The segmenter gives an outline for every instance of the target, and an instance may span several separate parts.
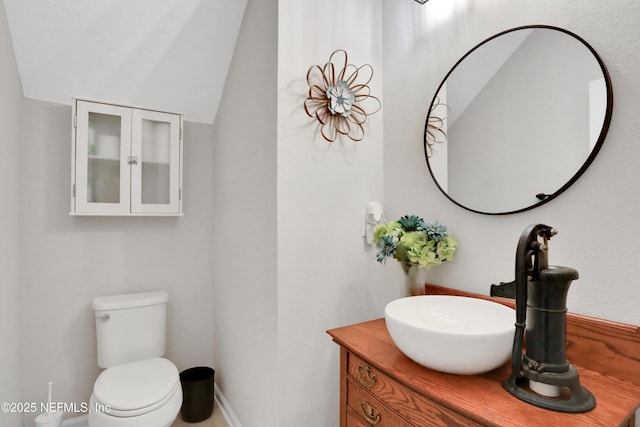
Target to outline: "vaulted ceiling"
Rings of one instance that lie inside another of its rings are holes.
[[[67,104],[74,98],[97,100],[185,114],[186,120],[208,123],[214,122],[246,5],[247,0],[4,0],[6,13],[23,90],[25,97]]]

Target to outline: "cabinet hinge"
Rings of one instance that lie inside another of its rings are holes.
[[[178,194],[179,196],[179,200],[182,200],[182,189],[180,188]]]
[[[72,186],[72,195],[75,199],[76,195],[76,186],[74,183]]]
[[[73,127],[76,128],[77,128],[77,116],[74,116],[73,121]]]

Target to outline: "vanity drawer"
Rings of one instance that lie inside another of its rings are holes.
[[[349,379],[347,382],[347,414],[351,411],[356,414],[363,420],[369,425],[379,427],[412,427],[382,403],[362,388]]]
[[[352,408],[347,408],[346,419],[346,427],[369,427],[372,425],[366,422],[361,420]]]
[[[463,426],[480,427],[481,425],[436,403],[429,400],[406,387],[372,367],[366,362],[352,353],[348,353],[347,374],[356,383],[369,392],[392,410],[416,426],[444,427],[451,426]]]

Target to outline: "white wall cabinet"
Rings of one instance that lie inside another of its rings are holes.
[[[173,216],[182,215],[182,115],[74,99],[73,108],[72,157],[72,188],[71,215],[158,215]]]

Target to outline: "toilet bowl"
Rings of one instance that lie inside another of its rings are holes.
[[[180,409],[182,401],[182,392],[178,371],[174,364],[165,358],[154,358],[112,367],[102,372],[95,383],[93,393],[90,399],[89,416],[89,426],[94,427],[136,427],[140,426],[169,427],[175,419]]]
[[[89,427],[169,427],[178,415],[182,402],[182,390],[177,367],[164,357],[166,340],[166,309],[169,295],[163,291],[132,294],[107,296],[95,298],[92,304],[95,314],[97,345],[98,366],[105,369],[96,380],[89,404]]]

